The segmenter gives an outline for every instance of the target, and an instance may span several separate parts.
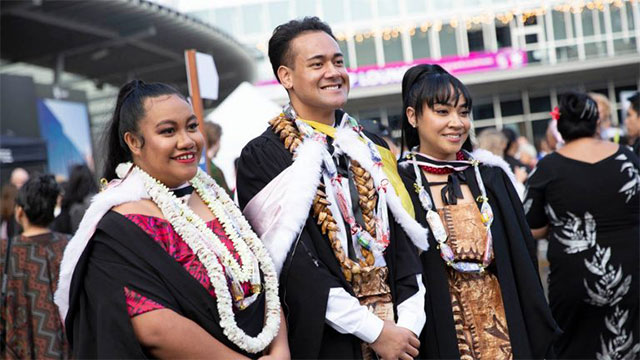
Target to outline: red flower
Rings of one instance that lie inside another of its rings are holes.
[[[550,114],[553,120],[559,120],[560,116],[560,112],[558,107],[556,106]]]

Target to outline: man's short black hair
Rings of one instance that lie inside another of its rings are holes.
[[[269,41],[269,48],[268,53],[274,74],[279,82],[277,71],[280,66],[283,65],[291,67],[293,62],[293,55],[290,50],[290,42],[296,37],[305,32],[314,31],[322,31],[328,34],[335,40],[335,38],[329,25],[323,22],[317,17],[305,17],[301,20],[295,19],[276,27]]]
[[[631,104],[631,108],[637,113],[635,114],[640,114],[640,92],[635,92],[634,94],[627,99]]]

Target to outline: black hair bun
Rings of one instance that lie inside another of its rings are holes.
[[[402,86],[403,100],[405,96],[407,96],[414,84],[418,82],[420,78],[428,74],[449,74],[446,70],[439,65],[435,64],[421,64],[408,69],[403,78]]]
[[[558,120],[558,129],[564,139],[568,141],[582,137],[590,137],[595,134],[599,117],[597,103],[591,98],[587,94],[574,92],[569,92],[564,94],[560,97],[559,108],[560,116]]]

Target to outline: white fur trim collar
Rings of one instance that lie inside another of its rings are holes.
[[[61,317],[64,321],[68,312],[70,291],[70,284],[77,264],[89,241],[95,232],[97,225],[104,215],[113,207],[124,203],[149,198],[145,189],[141,178],[132,173],[122,181],[114,183],[107,189],[94,196],[89,207],[80,223],[77,231],[66,247],[60,267],[60,274],[58,282],[58,287],[54,296],[54,300],[60,311]]]
[[[290,248],[302,230],[307,218],[322,176],[322,157],[323,145],[315,141],[303,141],[296,150],[296,160],[253,197],[245,207],[243,213],[256,233],[260,237],[271,256],[277,271],[280,274]]]
[[[306,138],[296,151],[294,163],[282,172],[249,201],[244,210],[244,214],[269,251],[278,272],[281,271],[287,255],[305,224],[322,175],[322,157],[323,145]],[[381,168],[373,164],[366,145],[352,129],[346,127],[337,129],[334,145],[336,149],[345,153],[352,159],[358,161],[362,167],[372,175],[376,186],[380,185],[386,178]],[[392,186],[387,186],[387,203],[395,219],[402,227],[416,246],[422,250],[428,250],[428,229],[423,227],[405,211],[398,196]]]
[[[487,150],[483,149],[475,149],[471,154],[472,157],[477,160],[481,163],[489,166],[500,167],[507,175],[511,181],[513,185],[517,188],[518,184],[514,174],[509,165],[504,159],[494,154]]]

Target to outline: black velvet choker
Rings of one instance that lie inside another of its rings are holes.
[[[188,185],[181,187],[169,190],[178,198],[184,197],[184,196],[192,194],[192,193],[194,189],[192,185]]]

